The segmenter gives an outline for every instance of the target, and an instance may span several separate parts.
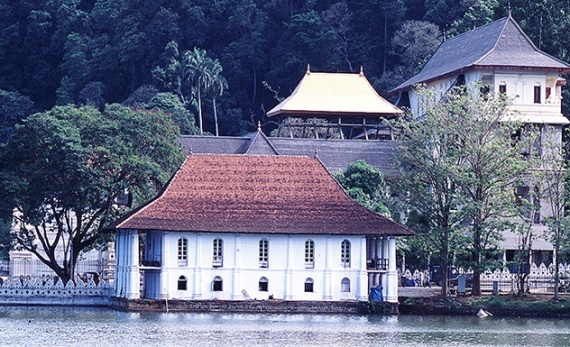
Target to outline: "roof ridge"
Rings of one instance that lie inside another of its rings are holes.
[[[486,53],[479,57],[476,61],[471,64],[471,66],[475,65],[480,62],[494,51],[497,46],[509,20],[513,20],[509,13],[509,16],[501,18],[498,21],[502,20],[503,18],[506,19],[498,35],[492,48],[487,51]],[[480,28],[482,28],[493,23],[494,22],[490,22],[490,23],[475,29],[476,30]],[[517,25],[518,30],[521,32],[523,31]],[[526,38],[528,42],[528,37],[526,37]]]
[[[257,143],[257,139],[260,137],[269,145],[271,149],[275,154],[276,155],[280,155],[279,151],[277,150],[268,138],[263,132],[260,127],[255,135],[251,138],[249,145],[247,149],[244,154],[251,154],[249,153],[255,143]]]

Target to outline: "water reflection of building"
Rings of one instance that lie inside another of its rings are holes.
[[[175,299],[208,299],[241,300],[248,298],[298,300],[367,300],[371,287],[382,286],[384,300],[396,304],[398,280],[396,266],[395,236],[413,234],[409,230],[390,220],[365,208],[352,200],[336,182],[317,158],[276,155],[193,155],[189,156],[161,194],[151,202],[118,221],[112,226],[117,230],[116,247],[117,251],[116,296],[124,298]]]

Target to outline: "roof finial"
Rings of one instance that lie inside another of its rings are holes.
[[[189,150],[189,155],[192,155],[193,153],[192,145],[190,145]]]
[[[510,1],[507,1],[508,11],[508,16],[510,19],[511,15],[511,6]]]
[[[307,69],[306,74],[309,75],[310,75],[311,71],[310,70],[310,64],[307,64]]]
[[[363,67],[361,64],[360,69],[360,75],[359,73],[360,77],[363,77],[364,76],[363,71]]]
[[[258,124],[257,129],[259,133],[261,130],[261,123],[262,122],[258,121]]]
[[[315,148],[315,158],[318,158],[318,150],[319,149]]]

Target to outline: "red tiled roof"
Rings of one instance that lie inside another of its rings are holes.
[[[166,189],[154,200],[110,227],[120,229],[257,233],[377,235],[412,235],[412,231],[354,202],[343,190],[317,159],[305,157],[233,155],[189,155]]]

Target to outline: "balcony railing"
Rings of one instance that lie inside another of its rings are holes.
[[[384,258],[374,258],[370,259],[367,259],[367,270],[376,270],[387,271],[388,267],[388,259]]]
[[[144,267],[161,267],[161,262],[157,260],[142,260],[140,265]]]

